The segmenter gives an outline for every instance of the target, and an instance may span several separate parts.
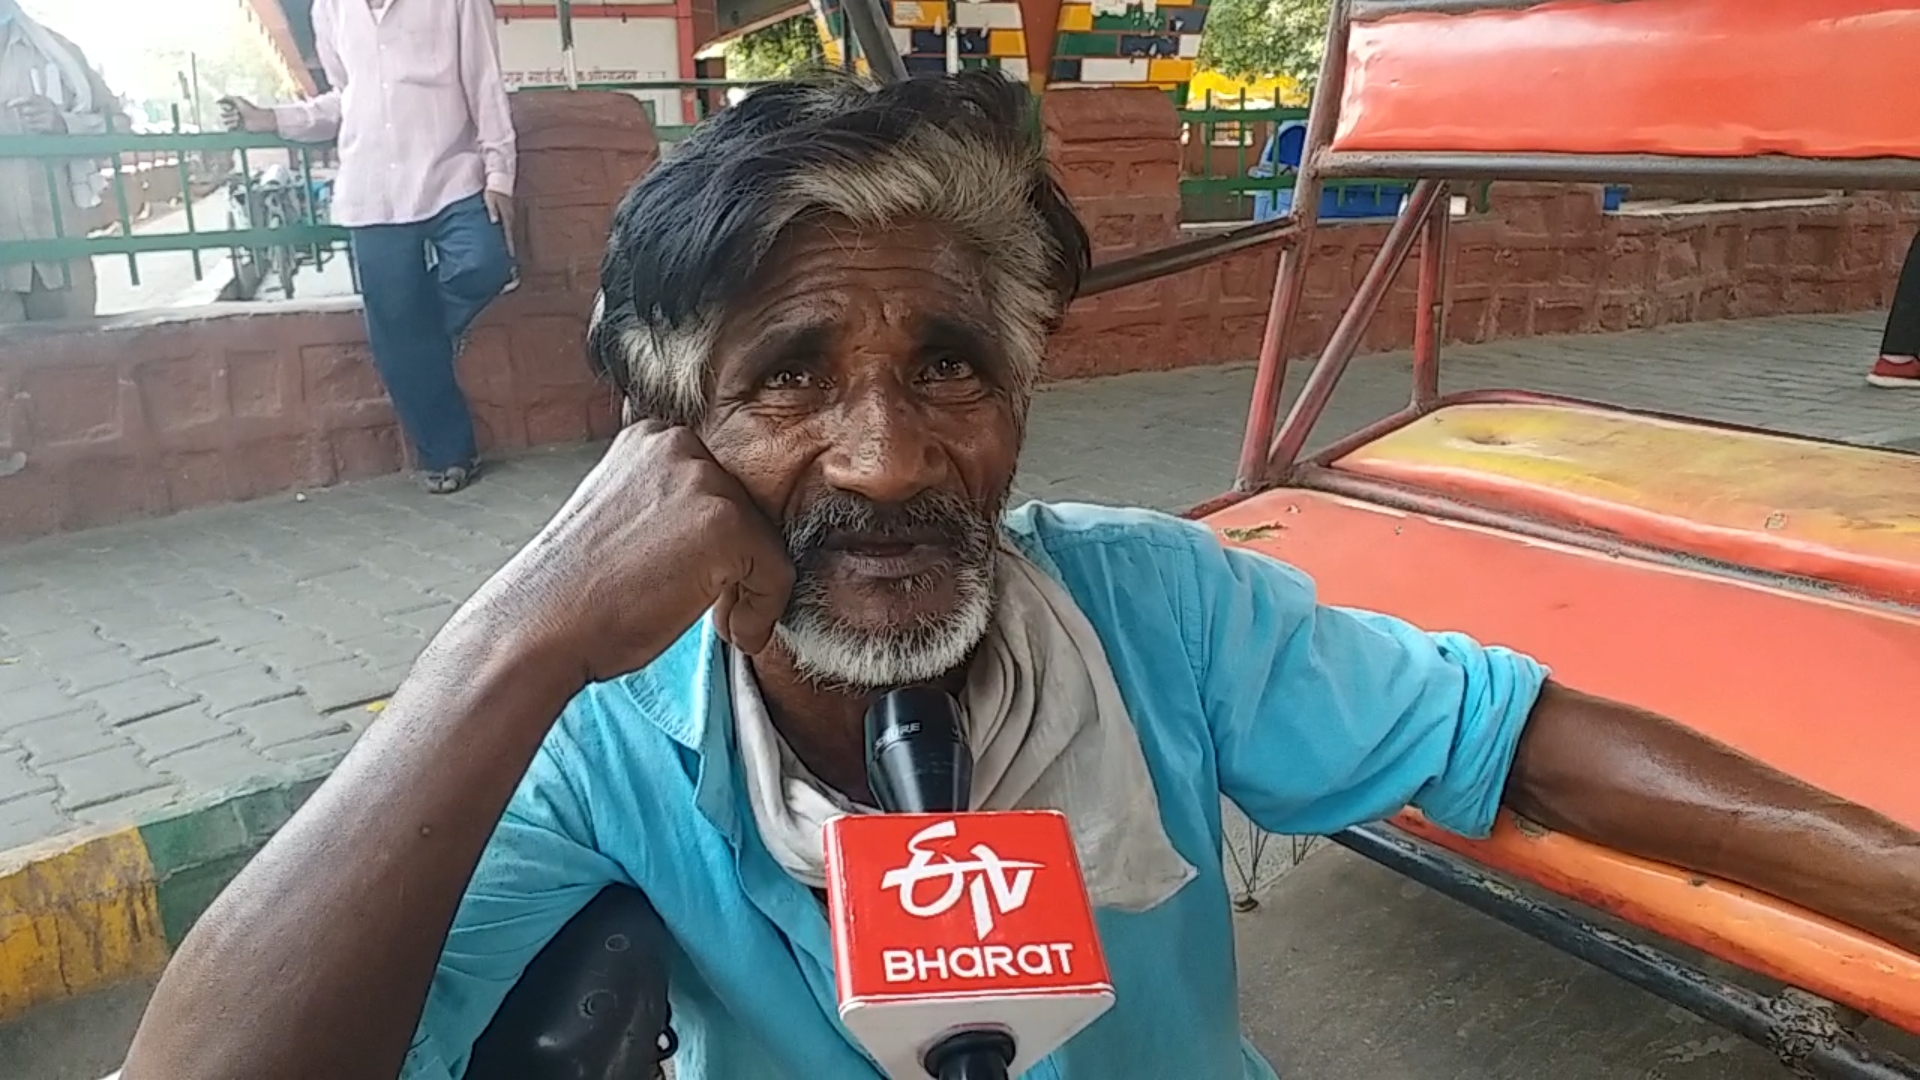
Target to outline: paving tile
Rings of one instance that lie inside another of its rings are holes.
[[[104,687],[81,696],[82,700],[103,710],[107,723],[118,725],[154,716],[196,701],[195,695],[171,683],[165,674],[155,671],[134,679]]]
[[[68,811],[80,810],[166,785],[167,780],[148,768],[131,746],[124,746],[52,764],[41,770],[58,784],[61,806]]]

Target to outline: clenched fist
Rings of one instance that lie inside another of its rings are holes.
[[[643,667],[661,654],[711,607],[720,636],[751,655],[766,648],[787,605],[795,574],[780,533],[691,431],[653,421],[626,428],[545,528],[469,601],[512,627],[515,638],[560,663],[577,664],[580,683],[609,680]]]

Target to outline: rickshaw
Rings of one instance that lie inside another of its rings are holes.
[[[1233,490],[1189,512],[1233,543],[1278,557],[1314,576],[1324,602],[1378,610],[1529,651],[1570,684],[1659,711],[1810,783],[1920,829],[1920,719],[1912,687],[1920,665],[1920,457],[1514,390],[1440,394],[1452,184],[1491,181],[1586,183],[1702,181],[1880,190],[1920,189],[1920,128],[1886,110],[1920,44],[1920,4],[1872,0],[1335,0],[1292,213],[1268,238],[1284,244]],[[1599,848],[1507,816],[1483,843],[1446,835],[1411,812],[1331,839],[1767,1047],[1797,1075],[1838,1078],[1920,1077],[1920,1068],[1859,1038],[1866,1016],[1920,1034],[1920,957],[1757,892]],[[1280,392],[1325,180],[1360,177],[1413,180],[1412,192],[1283,422]],[[1306,442],[1395,277],[1419,247],[1412,388],[1406,408],[1309,456]],[[1771,993],[1711,973],[1685,954],[1695,950],[1769,981]],[[1152,256],[1095,273],[1096,288],[1142,280]]]

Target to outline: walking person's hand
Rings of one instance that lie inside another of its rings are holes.
[[[515,209],[512,196],[487,188],[482,195],[490,220],[498,224],[502,230],[506,246],[509,256],[516,256],[515,239]]]
[[[279,126],[272,110],[259,107],[243,97],[224,97],[218,102],[221,122],[226,130],[266,134],[276,132]]]
[[[748,654],[765,649],[788,602],[795,574],[779,529],[759,510],[737,479],[723,469],[690,430],[649,421],[624,429],[549,524],[476,594],[459,616],[499,620],[501,634],[514,637],[558,663],[577,667],[580,685],[615,678],[651,663],[711,607],[719,635]]]
[[[17,118],[23,131],[34,134],[59,134],[68,132],[68,126],[64,115],[57,104],[44,96],[33,95],[8,101],[7,107]]]

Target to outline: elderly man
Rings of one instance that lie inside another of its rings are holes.
[[[473,321],[513,280],[512,235],[517,144],[501,70],[493,5],[487,0],[314,0],[311,11],[316,47],[333,89],[313,100],[266,109],[236,98],[222,103],[227,126],[307,141],[339,140],[340,165],[331,218],[350,230],[373,358],[417,456],[429,493],[459,492],[477,477],[480,465],[473,419],[454,370],[457,350]]]
[[[1322,606],[1299,571],[1219,542],[1206,528],[1150,512],[1071,505],[1006,506],[1046,338],[1088,265],[1088,239],[1048,173],[1025,91],[983,71],[872,90],[842,82],[766,88],[710,121],[627,197],[611,240],[589,348],[638,415],[547,528],[448,622],[360,746],[210,909],[179,950],[135,1042],[125,1079],[453,1077],[529,959],[606,884],[632,883],[648,894],[671,930],[682,1080],[877,1075],[837,1024],[820,886],[822,820],[872,803],[863,764],[862,713],[879,688],[931,681],[961,696],[977,758],[975,802],[987,809],[1047,804],[1114,827],[1104,838],[1078,837],[1119,1002],[1032,1075],[1237,1080],[1275,1075],[1240,1036],[1219,805],[1223,793],[1270,831],[1319,834],[1415,805],[1448,829],[1484,835],[1502,801],[1557,830],[1754,885],[1920,951],[1920,836],[1802,785],[1664,719],[1559,686],[1530,658],[1376,615]]]
[[[129,127],[117,98],[74,44],[27,16],[15,0],[0,0],[0,135],[97,134]],[[50,240],[58,235],[85,236],[90,211],[101,205],[106,182],[96,161],[82,158],[58,163],[50,173],[38,159],[0,158],[0,242]],[[96,314],[97,290],[95,270],[90,258],[0,262],[0,324],[86,318]]]

